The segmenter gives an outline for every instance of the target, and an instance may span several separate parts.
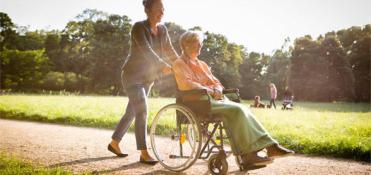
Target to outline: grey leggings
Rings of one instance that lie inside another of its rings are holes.
[[[143,150],[147,149],[146,143],[147,127],[147,98],[153,83],[148,83],[146,84],[137,84],[127,87],[126,89],[129,101],[127,105],[125,114],[123,115],[114,132],[111,138],[117,141],[121,141],[122,138],[127,131],[135,117],[135,134],[137,146],[137,150]]]

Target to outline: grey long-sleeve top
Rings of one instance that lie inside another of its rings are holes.
[[[155,80],[159,75],[162,69],[167,65],[172,65],[173,61],[175,61],[178,56],[172,45],[167,29],[165,25],[158,25],[158,33],[156,38],[151,34],[151,30],[149,24],[147,20],[143,21],[137,22],[133,25],[131,32],[131,45],[128,57],[126,58],[125,62],[122,67],[124,77],[126,84],[138,84],[142,83],[151,82]],[[155,38],[157,41],[156,43]]]

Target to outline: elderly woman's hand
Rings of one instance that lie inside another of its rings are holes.
[[[217,100],[222,100],[223,98],[223,94],[221,90],[215,88],[214,91],[215,92],[211,95]]]
[[[206,87],[202,87],[205,89],[206,89],[208,94],[212,96],[213,96],[214,92],[214,90],[210,88]]]
[[[173,67],[167,66],[162,69],[162,73],[165,75],[168,75],[172,73],[172,68]]]
[[[212,96],[213,98],[217,100],[221,100],[223,99],[223,95],[222,91],[216,88],[212,88],[206,87],[204,88],[206,89],[208,94]]]

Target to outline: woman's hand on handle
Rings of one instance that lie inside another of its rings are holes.
[[[205,87],[209,95],[210,94],[214,99],[219,100],[223,99],[223,95],[222,91],[216,88],[211,88]]]
[[[217,100],[219,100],[223,99],[223,95],[222,91],[216,88],[214,88],[214,92],[212,96]]]

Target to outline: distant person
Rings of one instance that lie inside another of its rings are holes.
[[[293,101],[294,97],[291,91],[290,91],[287,87],[284,93],[283,104],[282,103],[283,107],[282,108],[283,110],[288,109],[293,109],[293,105],[294,105]]]
[[[272,104],[276,110],[276,106],[275,101],[277,97],[277,91],[276,87],[274,83],[270,83],[269,88],[270,86],[270,95],[271,99],[270,97],[270,102],[269,106],[272,107]]]
[[[254,104],[250,105],[250,107],[260,108],[264,108],[267,106],[263,103],[262,103],[260,99],[261,99],[260,96],[255,96],[254,100]]]
[[[120,157],[125,157],[128,155],[122,153],[119,147],[119,143],[135,118],[135,133],[137,149],[141,151],[139,162],[153,165],[157,163],[149,154],[147,150],[146,138],[147,134],[147,118],[148,114],[147,97],[150,91],[154,81],[162,73],[171,73],[171,65],[178,56],[173,47],[166,27],[160,23],[164,13],[164,9],[162,0],[143,0],[144,9],[147,16],[146,20],[137,22],[132,26],[131,33],[131,45],[128,57],[122,67],[122,72],[121,74],[123,86],[127,93],[129,100],[127,105],[125,114],[123,115],[112,136],[112,140],[108,146],[108,150]]]

